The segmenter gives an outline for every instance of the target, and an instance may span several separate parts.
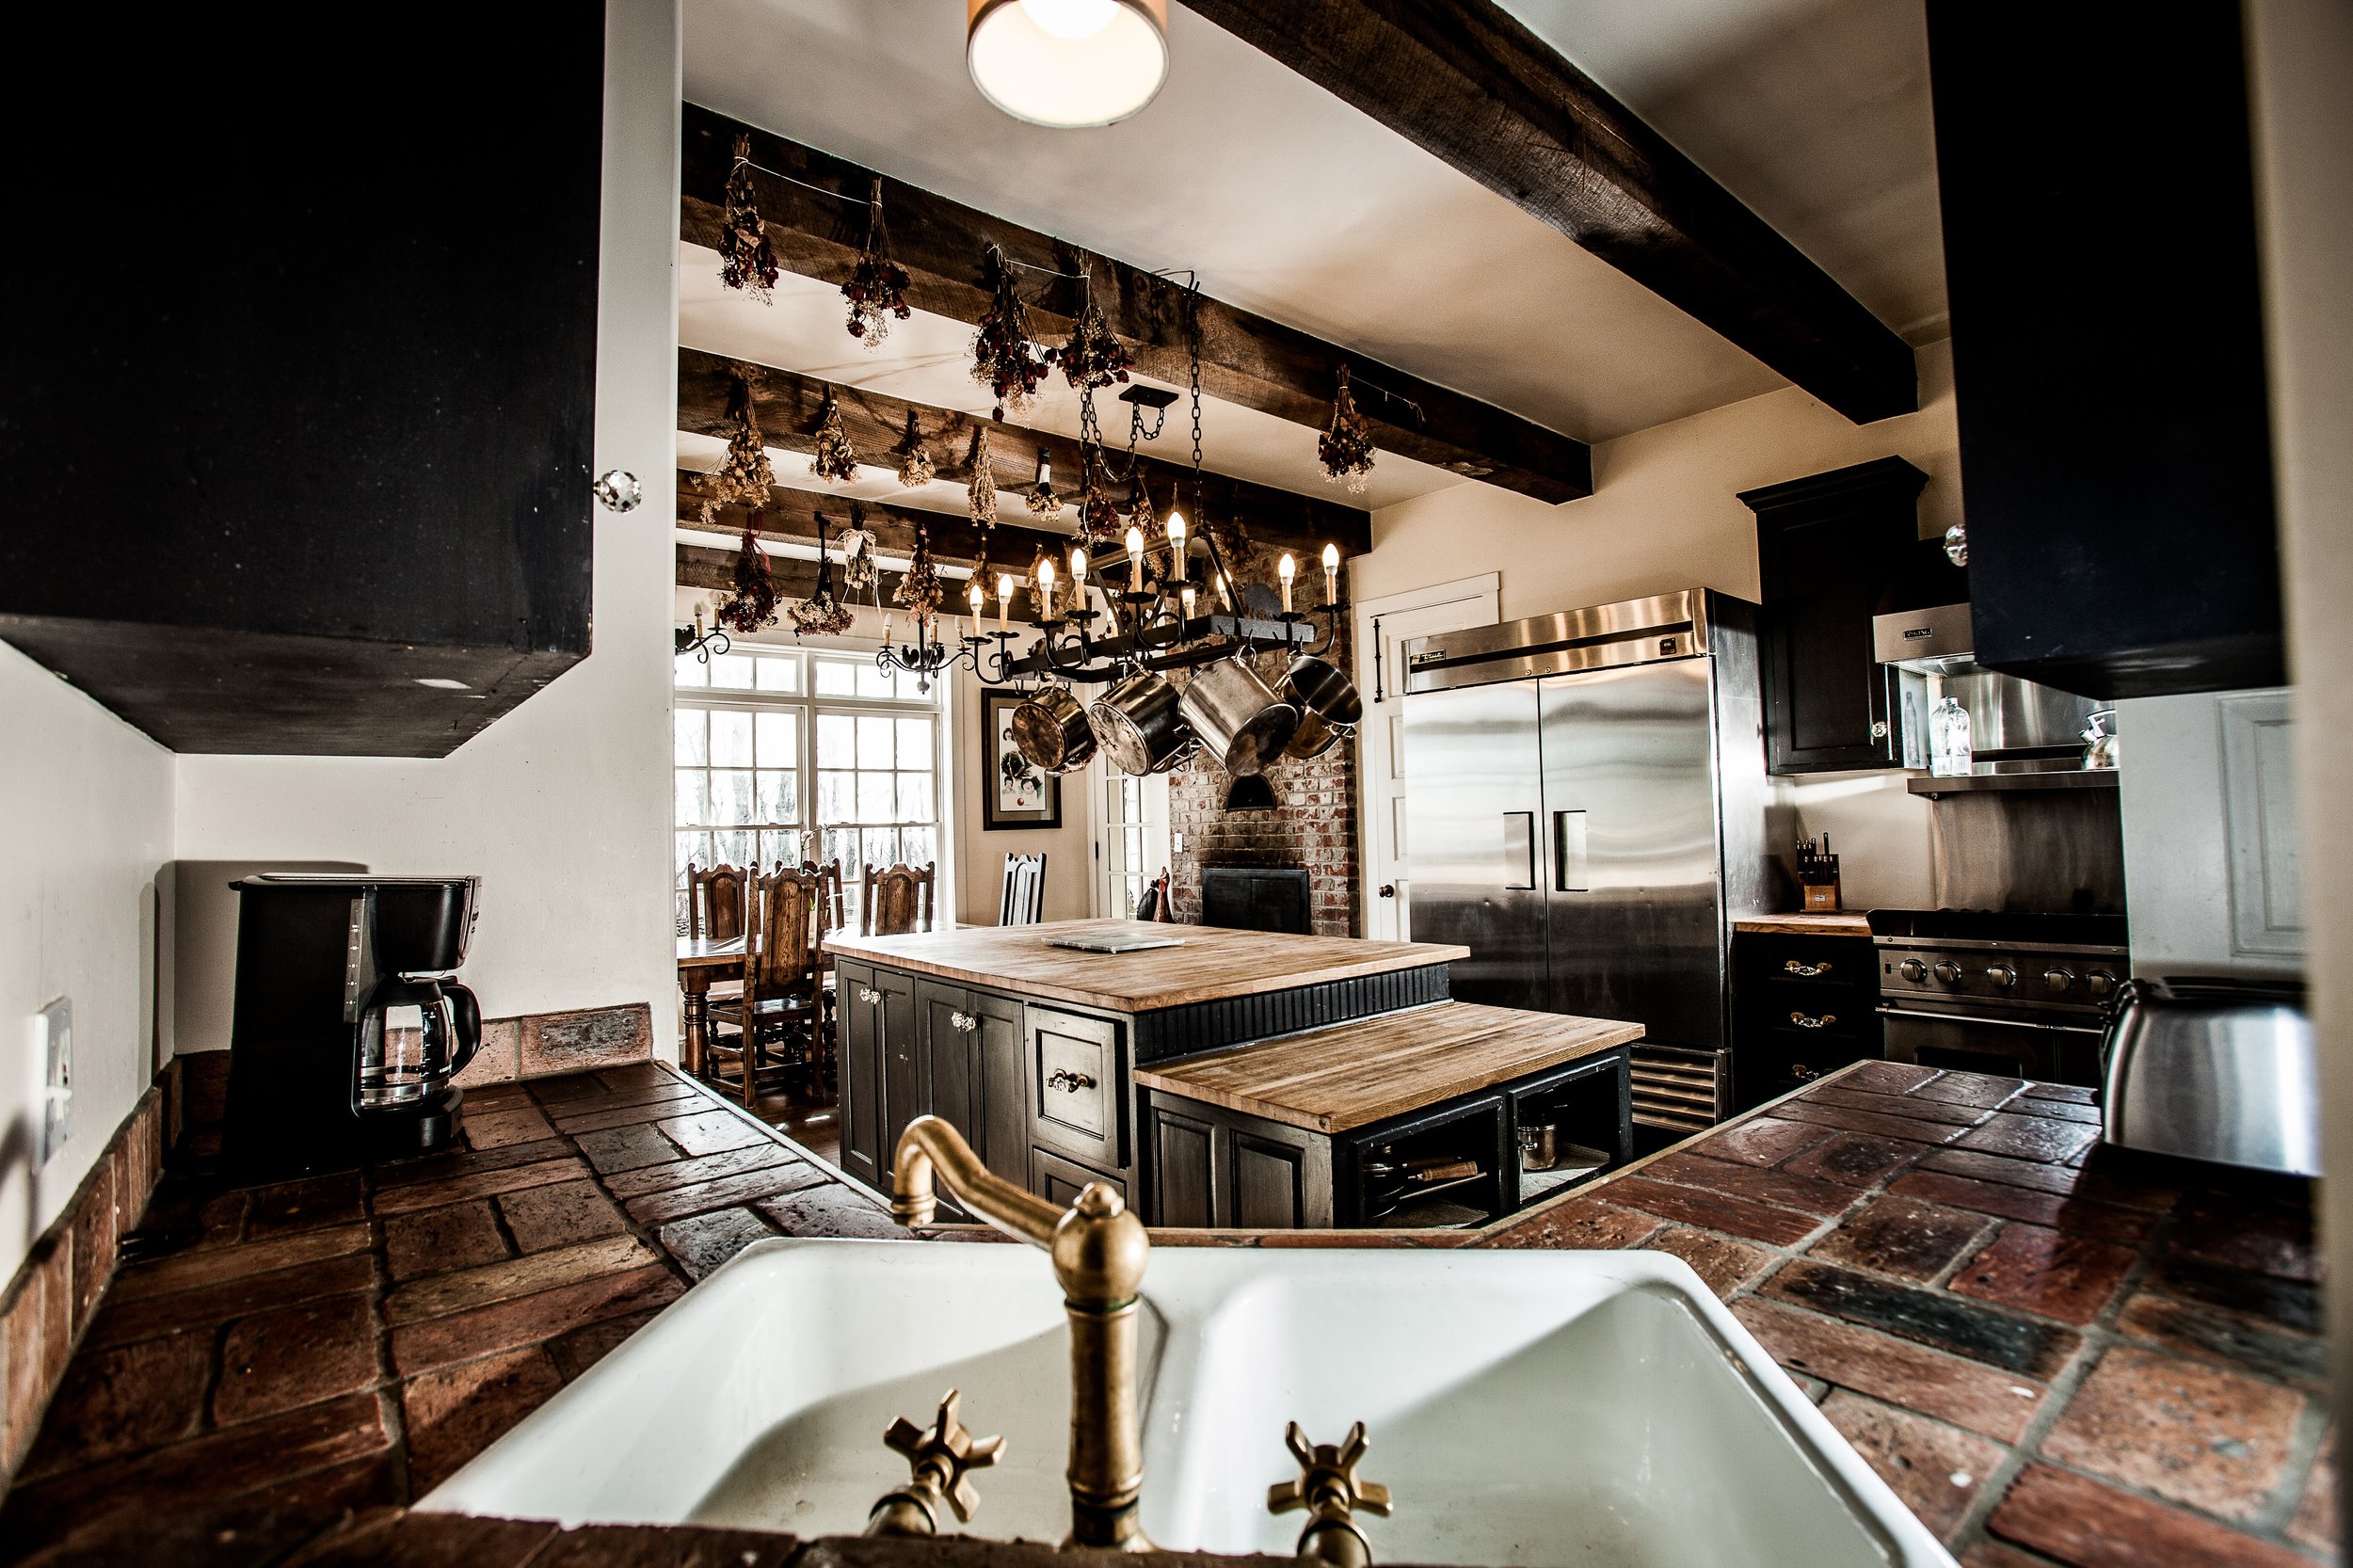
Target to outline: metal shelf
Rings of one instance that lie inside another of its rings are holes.
[[[1941,777],[1926,776],[1908,778],[1906,786],[1910,793],[1928,796],[1973,792],[2102,789],[2118,789],[2119,773],[2114,769],[2086,770],[2074,769]]]

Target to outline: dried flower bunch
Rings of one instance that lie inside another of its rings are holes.
[[[890,256],[887,228],[883,214],[880,178],[875,178],[871,188],[869,234],[866,245],[840,291],[849,304],[847,332],[870,351],[878,348],[887,334],[890,318],[906,319],[912,313],[904,295],[911,280],[908,271]]]
[[[924,446],[915,412],[911,409],[907,413],[905,434],[902,444],[903,458],[898,476],[900,484],[906,488],[919,488],[929,484],[936,474],[936,465]]]
[[[945,596],[928,539],[928,529],[919,522],[908,567],[894,596],[894,603],[912,610],[920,627],[935,619]]]
[[[1059,515],[1064,508],[1063,499],[1054,489],[1048,475],[1042,471],[1037,482],[1023,493],[1024,504],[1031,513],[1042,519],[1048,519]]]
[[[725,186],[725,213],[719,245],[723,264],[721,278],[725,287],[746,293],[762,303],[771,303],[781,267],[754,200],[748,134],[738,134],[734,143],[734,161]]]
[[[831,564],[827,554],[824,518],[821,512],[816,515],[820,556],[815,588],[809,597],[793,605],[790,612],[796,637],[806,635],[837,635],[850,631],[854,619],[852,610],[835,595]],[[852,574],[845,560],[844,580]],[[856,526],[857,514],[854,507],[853,531]],[[845,552],[849,538],[845,534]]]
[[[1355,407],[1351,391],[1349,368],[1340,365],[1331,427],[1319,439],[1318,454],[1329,480],[1344,480],[1350,492],[1362,493],[1368,488],[1374,463],[1374,451],[1368,425]]]
[[[809,472],[827,482],[848,482],[856,479],[857,459],[831,387],[826,392],[815,438]]]
[[[854,501],[851,506],[850,525],[841,536],[843,584],[854,596],[870,590],[876,581],[877,570],[873,552],[877,542],[874,535],[866,525],[864,504]],[[822,551],[823,522],[821,518],[820,526]]]
[[[1135,366],[1134,357],[1114,334],[1096,300],[1090,276],[1082,282],[1083,303],[1069,342],[1058,350],[1048,350],[1048,357],[1061,367],[1071,388],[1099,389],[1128,380],[1128,372]]]
[[[755,508],[765,505],[776,478],[757,423],[750,376],[739,371],[730,381],[727,411],[731,426],[723,464],[709,484],[711,509],[739,502]]]
[[[968,514],[971,520],[984,528],[993,527],[999,518],[989,429],[984,425],[978,425],[975,430],[968,458],[970,474],[968,488]]]
[[[713,609],[716,619],[723,625],[748,635],[776,622],[777,596],[764,552],[760,550],[756,536],[757,512],[746,525],[740,544],[730,589]]]
[[[973,343],[973,378],[990,388],[997,401],[991,417],[1002,422],[1010,408],[1017,412],[1028,409],[1048,371],[1048,354],[1035,343],[1027,311],[1016,291],[1014,266],[993,248],[988,259],[994,272],[993,296],[977,328]]]
[[[1082,488],[1080,511],[1080,531],[1090,542],[1098,543],[1118,540],[1124,536],[1126,522],[1118,508],[1097,479],[1091,473]]]

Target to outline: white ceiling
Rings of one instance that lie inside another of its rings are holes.
[[[1100,131],[1048,131],[1015,122],[980,100],[962,66],[962,8],[947,0],[687,0],[684,92],[694,101],[969,204],[1145,267],[1198,267],[1207,293],[1594,441],[1776,389],[1782,377],[1516,208],[1179,6],[1171,7],[1172,73],[1158,101],[1131,120]],[[1669,136],[1909,339],[1941,337],[1944,305],[1919,0],[1504,0],[1509,8]],[[821,299],[779,300],[772,311],[696,286],[700,251],[682,276],[681,338],[688,343],[969,409],[986,406],[955,363],[967,329],[946,321],[900,323],[885,367],[864,360]],[[1295,489],[1317,491],[1310,434],[1246,409],[1212,408],[1218,467]],[[1385,453],[1376,471],[1375,505],[1458,481]],[[1075,410],[1048,407],[1048,423],[1075,432]]]

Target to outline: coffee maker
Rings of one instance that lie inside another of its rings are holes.
[[[455,1137],[462,1091],[453,1082],[480,1047],[480,1015],[472,992],[455,982],[475,918],[479,878],[263,872],[231,884],[239,895],[231,1070],[223,1157],[245,1171],[272,1172],[335,1167],[446,1147]]]

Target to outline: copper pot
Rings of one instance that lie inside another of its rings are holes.
[[[1202,667],[1193,678],[1179,698],[1179,710],[1209,756],[1231,776],[1256,775],[1280,759],[1300,727],[1300,709],[1278,696],[1245,663],[1229,659]]]
[[[1087,717],[1094,738],[1107,758],[1124,772],[1139,776],[1169,770],[1183,759],[1193,738],[1178,710],[1178,696],[1173,685],[1160,673],[1138,673],[1113,686],[1087,708]]]
[[[1065,687],[1047,686],[1016,706],[1008,723],[1017,751],[1034,766],[1048,774],[1065,774],[1085,767],[1096,751],[1096,739],[1089,725],[1085,709]]]

